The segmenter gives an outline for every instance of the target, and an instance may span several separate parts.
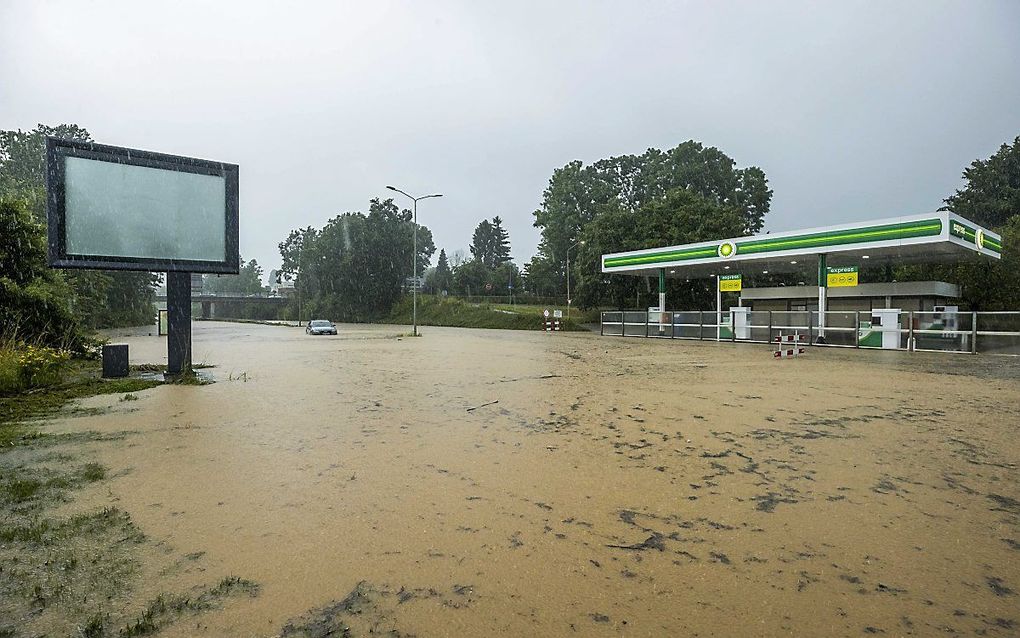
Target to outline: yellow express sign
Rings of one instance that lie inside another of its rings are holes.
[[[740,292],[742,289],[742,277],[739,273],[732,275],[721,275],[719,278],[719,290],[722,292]]]
[[[858,266],[850,266],[848,267],[833,267],[827,268],[827,287],[854,287],[858,285],[859,279]]]

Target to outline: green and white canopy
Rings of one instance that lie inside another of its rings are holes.
[[[839,225],[610,254],[602,255],[602,272],[654,277],[664,268],[668,276],[705,277],[725,272],[789,272],[813,268],[816,262],[812,257],[825,254],[828,266],[894,264],[929,262],[955,262],[982,256],[999,260],[1002,249],[1000,236],[952,212],[940,211],[935,213],[887,218],[865,223]]]

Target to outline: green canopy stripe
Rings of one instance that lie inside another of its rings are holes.
[[[755,253],[850,244],[938,235],[942,230],[941,220],[931,219],[859,229],[850,229],[771,239],[754,240],[737,243],[737,254]]]
[[[695,259],[717,256],[717,246],[704,246],[695,248],[666,251],[634,256],[605,257],[604,263],[605,267],[616,266],[622,266]]]
[[[884,225],[836,230],[774,238],[764,237],[735,241],[737,255],[762,253],[810,248],[815,248],[931,236],[936,236],[942,233],[942,220],[933,218]],[[605,257],[603,263],[606,268],[643,265],[718,257],[719,243],[714,245],[676,248],[637,255],[629,254]],[[996,240],[986,237],[983,245],[993,250],[998,250]],[[973,230],[970,237],[973,242]]]

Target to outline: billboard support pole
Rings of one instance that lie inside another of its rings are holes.
[[[174,376],[192,373],[191,295],[191,272],[167,272],[167,283],[168,337],[167,343],[168,351],[168,376]]]

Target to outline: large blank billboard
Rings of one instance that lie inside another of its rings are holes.
[[[109,146],[49,138],[47,142],[47,174],[50,265],[57,267],[234,273],[238,271],[238,225],[237,216],[238,170],[236,165]]]

